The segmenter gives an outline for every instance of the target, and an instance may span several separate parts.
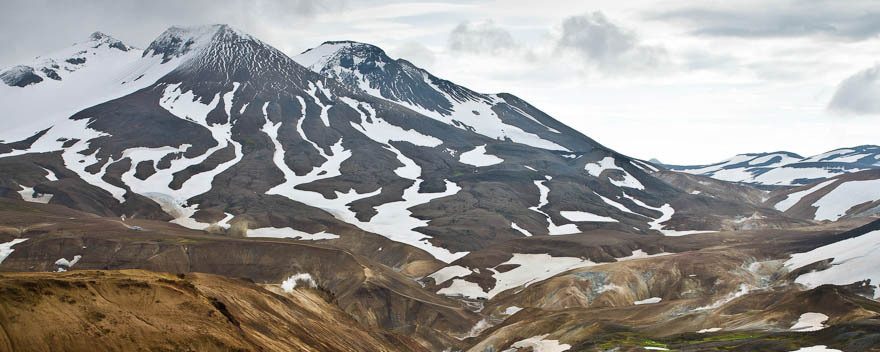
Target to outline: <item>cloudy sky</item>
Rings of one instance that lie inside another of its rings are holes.
[[[423,2],[319,0],[75,1],[6,0],[0,28],[0,67],[29,62],[34,57],[85,39],[93,31],[100,30],[137,47],[144,47],[170,25],[229,23],[292,55],[328,40],[354,40],[379,45],[393,57],[403,57],[443,78],[485,93],[508,92],[521,97],[558,119],[619,152],[641,158],[657,158],[666,163],[689,164],[714,162],[738,153],[786,150],[807,156],[847,145],[880,144],[880,2],[855,0],[723,1],[625,1],[443,0]]]

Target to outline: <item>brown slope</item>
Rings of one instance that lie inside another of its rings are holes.
[[[0,344],[5,350],[26,351],[162,350],[237,351],[419,351],[425,349],[410,338],[361,325],[337,307],[322,298],[319,291],[300,288],[288,294],[276,289],[272,290],[245,280],[205,274],[174,275],[137,270],[117,271],[80,271],[64,273],[5,273],[0,276]]]
[[[364,325],[396,331],[418,331],[413,337],[427,344],[442,342],[443,346],[455,346],[461,343],[452,336],[464,335],[479,317],[459,302],[424,290],[410,277],[368,258],[325,244],[285,239],[245,238],[230,238],[187,229],[161,221],[130,219],[123,222],[116,218],[103,218],[57,206],[2,200],[0,210],[0,242],[7,242],[15,238],[29,238],[14,247],[14,252],[0,264],[0,271],[52,271],[59,268],[54,262],[60,258],[71,259],[80,254],[81,260],[71,269],[127,269],[132,268],[181,273],[200,272],[247,278],[260,283],[279,284],[285,279],[298,273],[309,273],[319,285],[334,294],[340,307]],[[414,266],[425,266],[420,262],[414,262]]]

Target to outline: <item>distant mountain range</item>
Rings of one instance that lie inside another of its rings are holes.
[[[880,169],[880,146],[874,145],[863,145],[855,147],[836,149],[828,152],[808,157],[803,157],[797,154],[788,152],[758,153],[739,154],[731,158],[713,164],[685,166],[677,165],[664,165],[667,169],[715,178],[720,180],[745,183],[764,186],[794,186],[810,184],[815,181],[850,173],[866,170]]]

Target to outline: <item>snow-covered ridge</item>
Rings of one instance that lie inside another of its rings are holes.
[[[209,26],[174,26],[169,28],[153,41],[144,51],[142,57],[162,55],[163,59],[163,63],[169,61],[173,58],[182,56],[193,51],[204,48],[218,31],[230,27],[223,25],[213,25]]]
[[[0,78],[7,86],[23,88],[32,85],[52,81],[62,81],[70,74],[88,66],[93,66],[92,62],[98,56],[109,56],[121,55],[137,48],[126,45],[121,41],[101,32],[94,32],[84,41],[76,43],[71,46],[43,56],[36,57],[33,62],[14,66],[5,70],[0,69]]]
[[[478,133],[494,139],[508,140],[544,149],[570,151],[566,147],[520,127],[506,122],[496,111],[496,107],[504,106],[517,115],[534,123],[547,132],[555,134],[561,133],[520,109],[500,95],[481,94],[439,78],[403,59],[394,60],[387,56],[380,48],[367,44],[348,41],[332,41],[308,50],[293,58],[298,63],[314,71],[335,79],[373,96],[395,102],[429,117],[456,127]]]
[[[741,154],[721,162],[709,165],[688,166],[666,165],[669,169],[698,175],[707,176],[726,181],[741,182],[762,185],[779,185],[783,186],[798,185],[805,185],[820,179],[871,169],[880,169],[880,146],[872,145],[864,145],[855,147],[838,149],[813,156],[805,157],[788,152]]]
[[[145,55],[106,34],[95,32],[88,40],[37,58],[23,70],[31,69],[40,82],[20,87],[14,85],[0,84],[0,106],[3,106],[4,120],[9,127],[0,130],[0,142],[10,142],[26,139],[37,132],[53,126],[67,124],[63,120],[85,109],[129,94],[151,85],[175,69],[189,58],[188,54],[164,61],[161,56]],[[64,137],[62,131],[51,131],[55,138]]]

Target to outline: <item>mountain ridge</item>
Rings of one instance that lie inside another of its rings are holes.
[[[880,146],[874,145],[861,145],[859,146],[838,148],[827,152],[807,157],[784,151],[768,153],[743,153],[716,163],[703,165],[677,165],[663,164],[667,169],[717,178],[726,181],[747,183],[764,186],[796,186],[805,185],[821,179],[859,171],[880,168]],[[789,169],[799,169],[797,175]]]

